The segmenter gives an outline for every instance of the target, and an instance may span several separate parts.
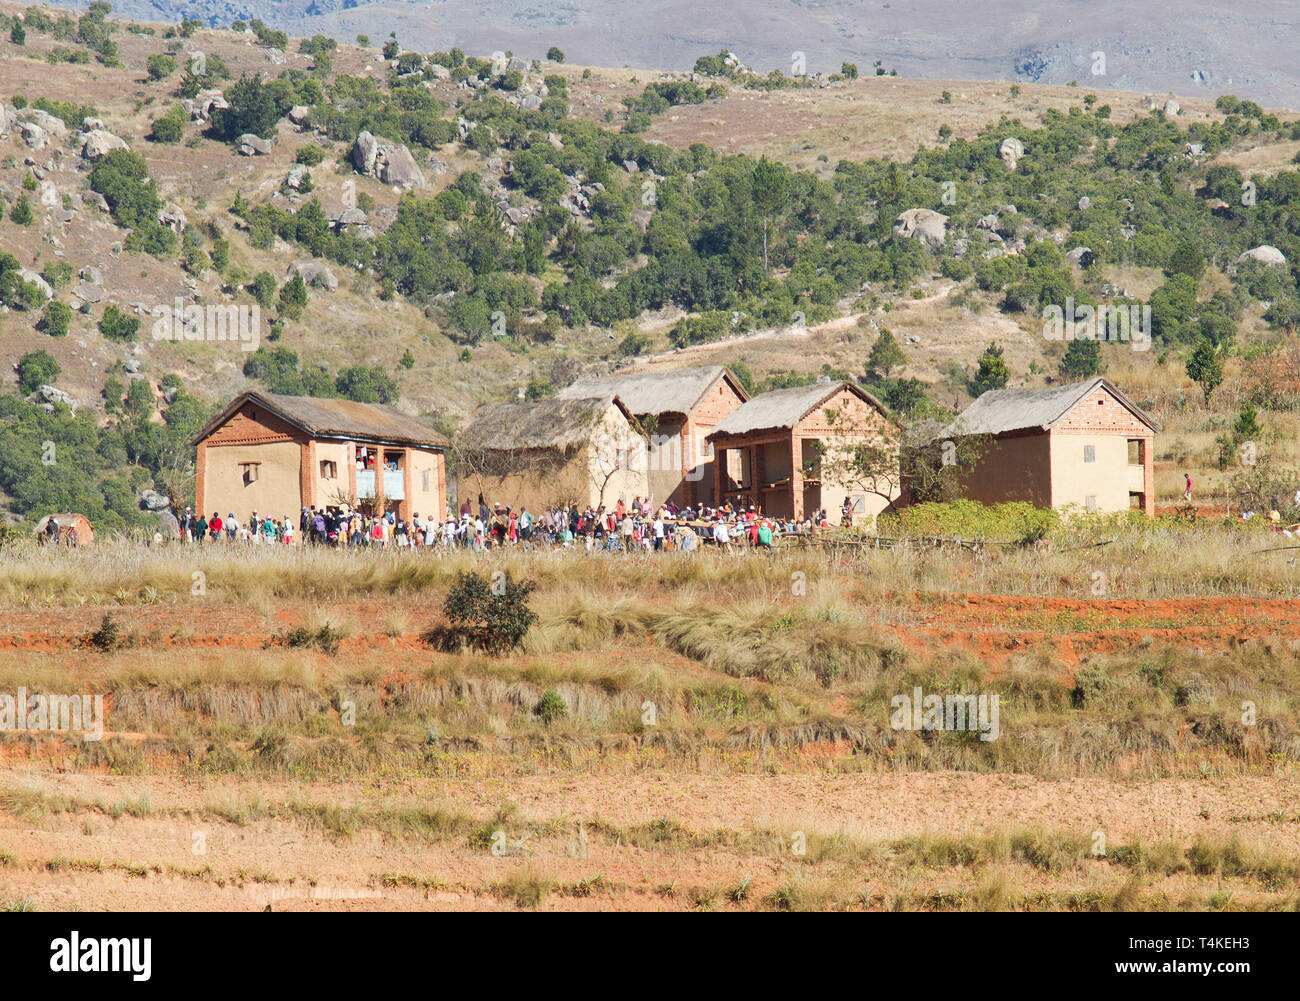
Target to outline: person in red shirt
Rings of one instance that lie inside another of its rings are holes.
[[[1185,472],[1185,484],[1184,501],[1190,504],[1192,500],[1192,494],[1193,486],[1190,474]]]
[[[220,540],[222,534],[223,524],[219,514],[214,513],[208,523],[209,534],[211,539],[215,541]]]

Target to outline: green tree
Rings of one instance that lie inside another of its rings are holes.
[[[153,81],[160,81],[174,73],[177,68],[177,63],[170,55],[155,53],[147,57],[146,68],[149,79]]]
[[[564,52],[554,45],[547,50],[546,59],[553,62],[562,63],[566,60]]]
[[[127,315],[116,304],[110,304],[106,308],[102,318],[99,322],[98,328],[103,336],[111,340],[120,341],[134,341],[139,328],[140,322],[138,318]]]
[[[397,401],[399,394],[396,384],[381,367],[350,366],[341,369],[335,379],[335,390],[339,396],[356,402],[389,404]]]
[[[72,315],[72,309],[68,304],[59,300],[51,300],[45,308],[41,324],[43,330],[51,336],[58,337],[66,336],[69,332]]]
[[[262,308],[269,309],[273,306],[277,290],[277,284],[275,278],[270,272],[262,271],[255,278],[250,290],[251,294]]]
[[[24,226],[29,225],[33,218],[33,213],[28,196],[22,193],[16,200],[10,212],[10,217],[13,222],[19,225]]]
[[[42,385],[52,385],[61,373],[61,368],[54,357],[47,352],[41,350],[22,355],[17,365],[17,371],[20,389],[23,394],[33,393]]]
[[[501,655],[519,646],[538,617],[529,606],[529,597],[535,588],[534,581],[517,582],[508,576],[492,584],[475,572],[460,572],[454,581],[443,604],[443,613],[452,622],[452,629],[446,639],[456,646],[467,645],[480,648],[493,655]]]
[[[113,414],[120,412],[125,399],[126,387],[115,375],[108,375],[101,394],[105,402],[106,413]]]
[[[842,62],[840,73],[844,78],[851,80],[856,80],[859,76],[859,71],[856,63],[846,62]]]
[[[890,331],[882,328],[869,354],[868,361],[868,369],[884,378],[888,377],[891,370],[907,364],[908,360],[905,354]]]
[[[408,370],[414,367],[415,362],[415,358],[411,350],[407,348],[399,362],[401,367]]]
[[[755,207],[762,218],[763,232],[762,248],[764,275],[768,273],[769,261],[768,247],[770,223],[786,204],[789,182],[785,169],[779,165],[768,160],[765,154],[754,168],[751,185],[751,193]]]
[[[124,404],[124,411],[127,417],[142,425],[150,420],[156,405],[156,397],[147,380],[143,379],[137,379],[130,382],[127,391]]]
[[[279,306],[280,312],[290,319],[299,319],[308,299],[306,285],[301,273],[296,272],[282,287],[279,297]]]
[[[268,139],[274,137],[277,124],[289,106],[281,104],[281,92],[262,82],[260,74],[251,76],[245,74],[234,84],[226,89],[224,96],[230,107],[223,109],[215,109],[211,115],[212,131],[227,142],[233,142],[241,135],[249,133]]]
[[[1222,382],[1222,368],[1218,354],[1213,345],[1207,338],[1200,338],[1197,343],[1186,365],[1186,372],[1189,378],[1202,388],[1207,406],[1213,392]]]
[[[1202,276],[1205,268],[1205,259],[1204,254],[1200,247],[1190,239],[1184,239],[1178,244],[1170,258],[1170,263],[1167,269],[1169,276],[1185,275],[1191,278],[1194,282],[1198,282]]]
[[[26,32],[22,22],[15,19],[11,27],[10,34],[10,39],[12,43],[20,46],[24,46],[26,41]]]
[[[979,360],[978,369],[970,387],[973,395],[978,396],[988,391],[1004,388],[1009,378],[1010,373],[1004,359],[1004,349],[995,343],[990,343]]]
[[[1078,339],[1070,341],[1059,365],[1059,374],[1063,379],[1081,379],[1100,374],[1102,365],[1100,342],[1093,339]]]

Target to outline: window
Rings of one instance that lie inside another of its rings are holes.
[[[1086,463],[1095,463],[1095,445],[1085,445],[1083,461]]]
[[[431,490],[430,481],[430,470],[423,470],[421,474],[422,491],[426,493]]]
[[[320,474],[322,479],[337,479],[337,463],[333,460],[320,460]]]
[[[257,481],[260,464],[259,462],[245,462],[239,464],[241,471],[241,478],[244,485],[247,486]]]
[[[1097,499],[1095,495],[1089,495],[1085,497],[1085,506],[1087,511],[1091,513],[1097,511]]]
[[[1145,499],[1144,494],[1137,492],[1129,492],[1129,508],[1135,510],[1145,510]]]
[[[1144,465],[1144,443],[1142,439],[1131,439],[1127,441],[1128,455],[1128,465]]]

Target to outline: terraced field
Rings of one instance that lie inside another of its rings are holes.
[[[13,555],[0,562],[0,691],[103,695],[102,740],[54,732],[7,733],[0,740],[0,900],[10,907],[284,909],[971,909],[1292,908],[1300,901],[1300,669],[1300,603],[1287,596],[1068,597],[1087,567],[1063,572],[1072,554],[865,551],[854,555],[626,558],[573,555],[433,556],[132,549],[127,545],[80,553]],[[457,570],[498,570],[539,581],[532,605],[540,617],[520,648],[504,658],[438,649],[427,637]],[[997,740],[961,731],[893,729],[892,699],[915,690],[996,694],[1001,705]],[[1258,564],[1244,580],[1221,581],[1220,588],[1286,592],[1285,576]],[[1030,568],[1053,586],[996,593]],[[1145,578],[1139,562],[1130,591],[1170,590]],[[538,713],[558,693],[564,714]],[[899,590],[903,577],[935,586]]]

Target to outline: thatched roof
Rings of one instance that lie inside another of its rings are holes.
[[[550,450],[565,452],[579,449],[589,443],[597,426],[611,405],[616,405],[630,422],[631,413],[617,396],[609,394],[575,399],[551,398],[533,402],[484,405],[475,410],[468,425],[458,437],[458,445],[470,451],[493,452],[515,452],[533,450]]]
[[[336,437],[365,442],[406,444],[445,449],[451,444],[436,430],[390,406],[355,402],[350,400],[291,396],[259,391],[242,393],[224,410],[206,424],[191,440],[196,443],[207,437],[249,402],[257,404],[313,437]]]
[[[1043,388],[1020,388],[989,391],[977,398],[946,431],[950,435],[965,435],[982,434],[999,435],[1022,431],[1043,431],[1049,429],[1067,415],[1099,386],[1104,387],[1116,400],[1155,432],[1161,431],[1159,424],[1135,405],[1105,378],[1099,376],[1082,382]]]
[[[690,414],[700,403],[719,378],[726,378],[743,401],[748,398],[743,388],[725,367],[716,365],[637,373],[579,380],[557,393],[563,400],[616,394],[635,416],[669,413]]]
[[[764,393],[754,397],[725,417],[707,437],[708,441],[720,435],[737,435],[766,430],[791,429],[802,419],[844,388],[849,390],[884,414],[886,409],[873,395],[850,382],[821,382]]]

